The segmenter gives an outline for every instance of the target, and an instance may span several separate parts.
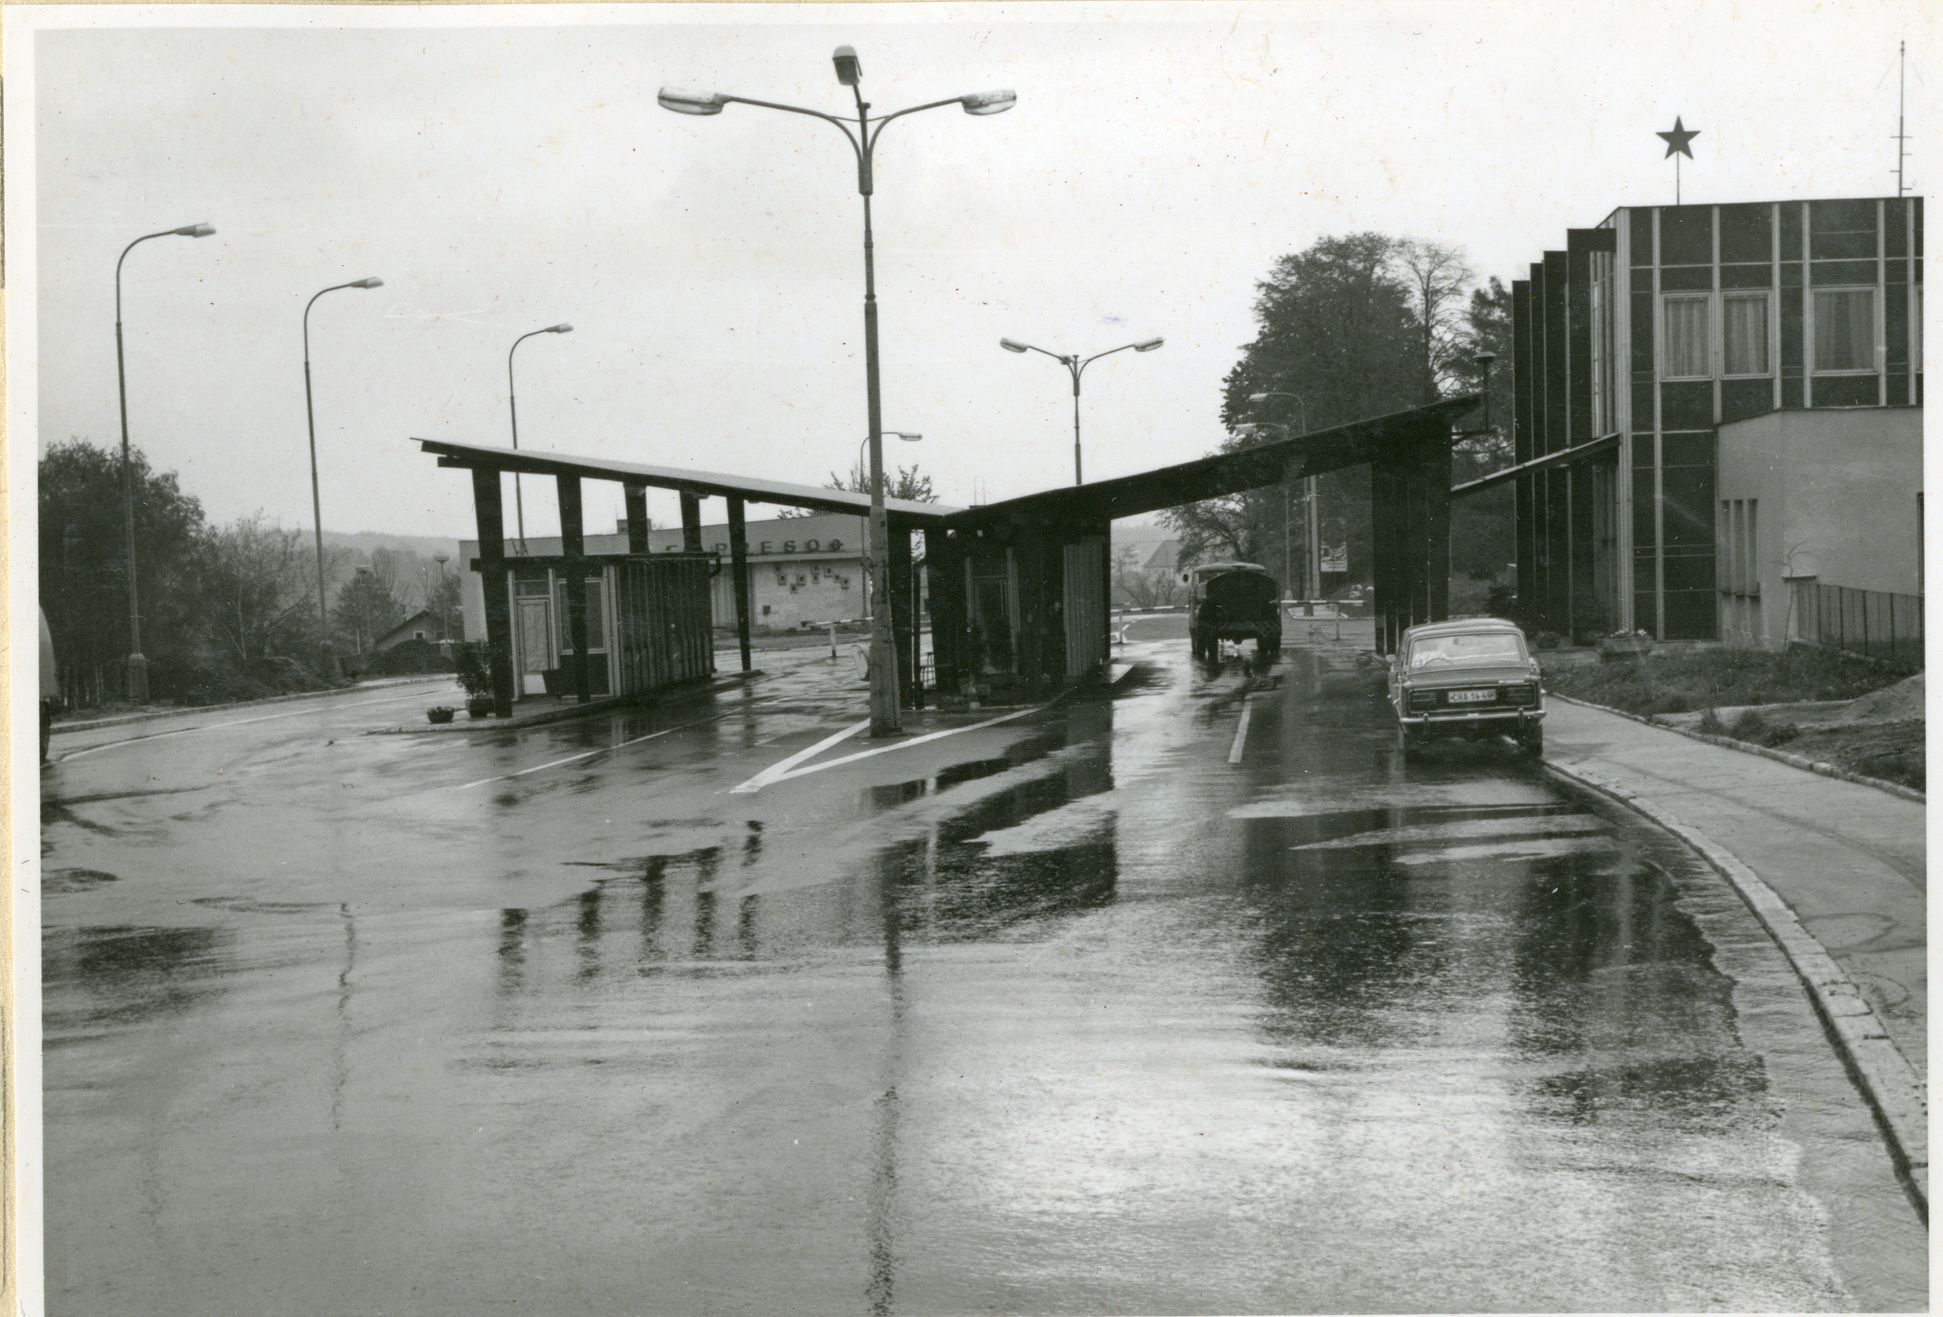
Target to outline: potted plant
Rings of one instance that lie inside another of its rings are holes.
[[[473,642],[459,646],[456,658],[456,676],[467,695],[466,709],[471,718],[480,718],[489,715],[493,709],[492,678],[482,645]]]
[[[433,724],[448,724],[452,722],[456,711],[450,706],[439,705],[428,708],[425,712],[429,722]]]

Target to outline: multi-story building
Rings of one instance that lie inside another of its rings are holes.
[[[1546,252],[1513,287],[1515,467],[1491,480],[1515,479],[1519,603],[1539,626],[1582,639],[1640,629],[1662,639],[1726,639],[1771,646],[1802,636],[1808,593],[1819,585],[1913,597],[1920,591],[1923,203],[1911,197],[1620,208],[1594,228],[1568,230],[1564,249]]]

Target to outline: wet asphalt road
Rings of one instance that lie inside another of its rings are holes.
[[[1740,903],[1686,851],[1623,815],[1564,793],[1505,746],[1456,747],[1402,764],[1373,677],[1343,654],[1293,650],[1269,673],[1197,670],[1163,622],[1136,624],[1117,689],[880,755],[856,736],[794,760],[863,717],[863,688],[810,653],[764,656],[769,678],[674,707],[504,733],[365,735],[434,701],[427,687],[59,736],[43,788],[47,1288],[52,1313],[1308,1312],[1333,1310],[1914,1308],[1924,1306],[1924,1232],[1788,968]]]

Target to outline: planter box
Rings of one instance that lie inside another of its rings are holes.
[[[1619,661],[1644,658],[1652,652],[1654,641],[1648,636],[1601,637],[1598,643],[1598,651],[1601,659],[1607,661]]]

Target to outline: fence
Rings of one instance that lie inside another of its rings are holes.
[[[1906,671],[1919,670],[1924,663],[1924,596],[1864,590],[1807,581],[1794,582],[1798,638],[1819,647],[1861,655]]]

